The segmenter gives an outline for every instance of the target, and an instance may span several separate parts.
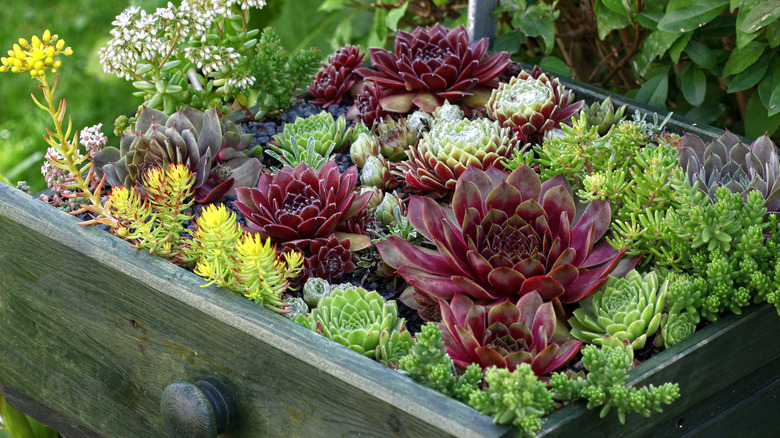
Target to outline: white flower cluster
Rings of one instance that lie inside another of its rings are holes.
[[[85,147],[90,158],[94,158],[97,153],[103,149],[106,144],[108,139],[102,132],[102,123],[99,124],[83,128],[80,133],[80,144]]]
[[[223,71],[240,64],[240,55],[231,47],[221,47],[207,44],[206,34],[211,30],[213,22],[218,18],[232,15],[231,11],[234,6],[246,10],[250,8],[262,8],[266,5],[266,0],[183,0],[178,8],[169,2],[166,8],[158,8],[155,12],[150,14],[136,6],[127,7],[112,23],[115,27],[110,32],[113,37],[99,53],[101,63],[106,73],[111,73],[128,80],[136,80],[140,79],[136,74],[139,64],[148,63],[159,67],[160,61],[177,59],[180,46],[188,37],[192,46],[184,48],[184,57],[195,65],[207,75],[214,72]],[[254,79],[238,74],[234,74],[225,81],[230,85],[244,89],[252,85]]]
[[[233,47],[227,47],[208,45],[209,46],[191,47],[185,48],[185,57],[203,71],[204,75],[208,75],[212,73],[220,71],[238,64],[240,59],[240,54],[236,52]]]
[[[202,37],[209,29],[215,18],[230,16],[229,12],[235,4],[243,10],[247,10],[251,7],[260,9],[266,5],[265,0],[183,0],[180,9],[186,11],[190,15],[193,25],[192,37]]]
[[[190,17],[186,10],[176,8],[170,1],[166,8],[158,8],[154,13],[150,14],[136,6],[131,6],[125,9],[111,24],[115,26],[110,32],[113,37],[99,52],[100,60],[106,73],[112,73],[127,80],[136,80],[134,73],[140,62],[152,62],[156,59],[161,60],[175,57],[178,45],[190,33]]]
[[[245,90],[252,86],[255,81],[255,77],[247,75],[240,71],[231,71],[226,79],[226,84],[231,87],[241,90]]]

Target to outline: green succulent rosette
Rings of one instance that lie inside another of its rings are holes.
[[[342,116],[335,120],[328,112],[324,112],[305,118],[298,117],[294,123],[285,124],[282,133],[274,136],[274,141],[268,145],[276,154],[281,154],[285,151],[292,152],[295,145],[301,150],[306,150],[310,137],[315,141],[314,150],[322,156],[326,156],[332,151],[339,151],[351,135],[351,130],[346,130],[346,119]]]
[[[675,313],[665,314],[661,322],[661,328],[655,341],[655,346],[664,346],[664,348],[668,348],[689,337],[696,331],[696,319],[695,315],[687,312]]]
[[[329,295],[320,299],[318,305],[308,315],[296,317],[296,322],[371,359],[393,364],[402,355],[408,353],[408,348],[411,344],[411,336],[405,328],[405,318],[397,318],[397,306],[394,300],[387,301],[375,291],[369,291],[360,287],[335,288]]]
[[[600,346],[605,335],[628,341],[635,350],[643,348],[648,338],[657,332],[661,324],[664,303],[668,282],[661,283],[655,271],[642,275],[632,269],[624,278],[618,279],[611,277],[605,284],[604,289],[581,301],[580,308],[576,309],[569,321],[572,328],[570,333],[573,337]]]

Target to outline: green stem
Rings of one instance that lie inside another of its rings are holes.
[[[35,434],[32,429],[26,415],[8,404],[0,393],[0,416],[3,420],[5,429],[9,432],[12,437],[17,438],[36,438]]]
[[[60,107],[54,105],[53,90],[49,85],[46,74],[36,77],[41,81],[43,92],[48,108],[43,108],[51,115],[56,133],[49,132],[50,141],[67,162],[67,169],[76,181],[76,186],[82,191],[84,196],[90,201],[92,205],[89,210],[101,216],[111,223],[105,222],[113,227],[115,226],[102,205],[99,192],[100,188],[95,192],[89,189],[90,181],[85,180],[83,174],[85,170],[78,167],[85,159],[78,160],[78,145],[77,141],[78,133],[74,133],[74,143],[69,142],[66,136],[70,136],[71,122],[69,118],[67,133],[63,133],[62,126],[66,104],[64,100],[60,100]],[[88,210],[83,208],[72,214],[79,214]],[[55,77],[54,88],[56,88],[58,79]]]

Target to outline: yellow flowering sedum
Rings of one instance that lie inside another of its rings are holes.
[[[41,38],[34,35],[29,42],[25,38],[20,38],[18,44],[14,44],[12,50],[8,50],[8,57],[4,57],[0,58],[0,72],[10,71],[14,73],[18,73],[29,72],[32,78],[40,77],[44,75],[46,71],[51,70],[54,74],[62,63],[58,60],[56,60],[56,56],[61,55],[69,56],[73,53],[71,47],[65,47],[65,41],[58,38],[58,35],[51,35],[50,30],[46,29]]]
[[[235,213],[226,209],[223,205],[207,205],[196,220],[196,229],[190,231],[192,238],[189,242],[190,248],[186,250],[188,262],[194,266],[194,272],[207,280],[209,284],[216,284],[278,313],[290,313],[289,304],[284,302],[282,295],[289,287],[289,279],[294,278],[304,267],[303,255],[299,251],[286,252],[279,254],[269,238],[264,240],[257,234],[245,233],[237,222]]]

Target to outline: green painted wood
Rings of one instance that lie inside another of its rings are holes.
[[[109,437],[164,437],[159,410],[161,392],[170,382],[214,376],[234,391],[239,405],[238,425],[226,436],[243,437],[266,436],[462,436],[485,437],[502,435],[508,428],[497,427],[473,410],[233,294],[215,287],[201,288],[201,278],[153,256],[131,248],[129,244],[94,227],[78,226],[74,218],[6,185],[0,183],[0,379],[96,432]]]

